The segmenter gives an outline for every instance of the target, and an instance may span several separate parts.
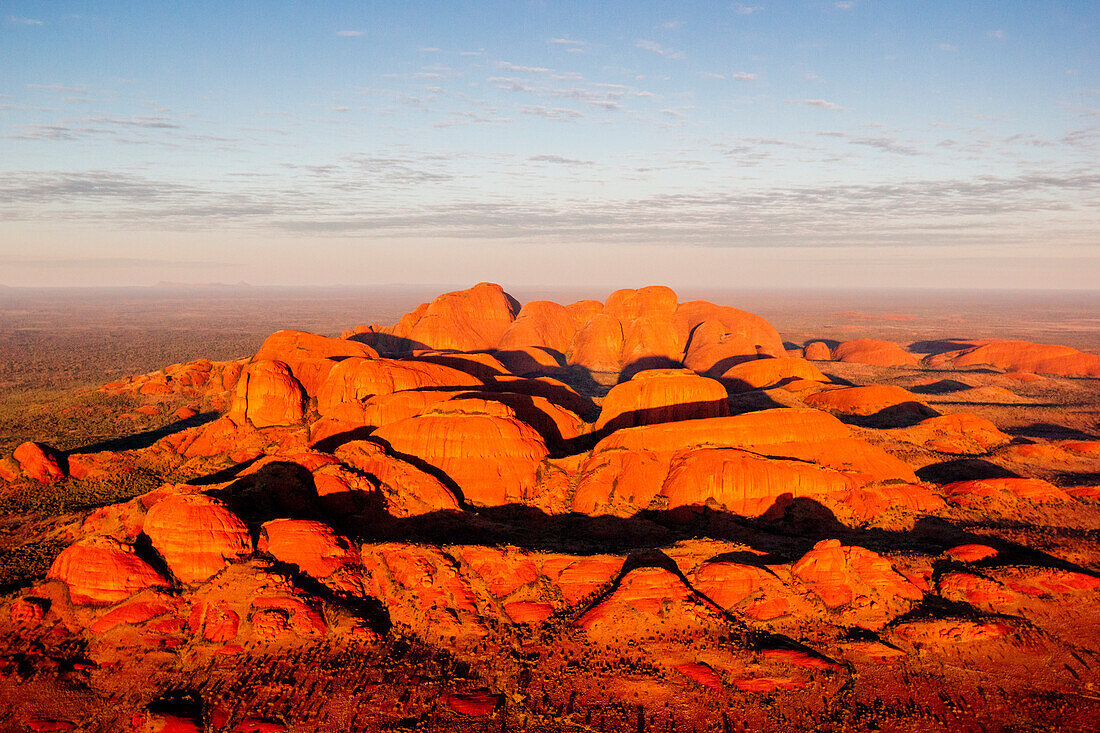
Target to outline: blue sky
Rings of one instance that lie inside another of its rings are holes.
[[[303,284],[496,281],[518,284],[763,286],[1096,287],[1100,266],[1100,2],[768,2],[748,3],[558,3],[552,2],[284,3],[0,2],[0,284],[143,284],[164,280]]]

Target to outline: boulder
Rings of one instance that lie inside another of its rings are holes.
[[[755,359],[738,364],[725,371],[719,378],[733,392],[742,392],[757,389],[766,389],[802,381],[826,383],[831,381],[806,359],[787,357]]]
[[[284,363],[309,395],[315,395],[330,371],[340,359],[349,357],[378,358],[378,352],[369,346],[360,342],[327,337],[295,330],[282,330],[273,334],[266,339],[252,361],[275,361]]]
[[[819,341],[815,341],[807,344],[803,354],[804,358],[811,361],[832,361],[832,351],[826,343]]]
[[[501,350],[513,350],[528,347],[543,347],[564,354],[568,349],[577,330],[572,314],[564,306],[548,301],[531,301],[523,305],[515,319],[501,337],[496,347]]]
[[[949,361],[955,368],[988,365],[1009,372],[1023,372],[1073,377],[1100,377],[1100,355],[1080,351],[1067,346],[1040,344],[1021,341],[989,341],[973,347],[956,352]]]
[[[246,526],[223,502],[202,494],[177,494],[164,497],[148,510],[142,530],[178,580],[186,584],[203,582],[224,569],[229,563],[249,556],[252,552],[252,540]]]
[[[250,363],[238,381],[228,417],[237,424],[243,424],[246,420],[258,428],[299,424],[304,417],[305,395],[301,385],[295,378],[286,364],[276,361],[261,360]]]
[[[870,385],[855,387],[844,387],[825,390],[806,397],[806,404],[813,407],[846,415],[871,416],[888,411],[892,414],[901,412],[921,416],[935,413],[918,396],[901,387],[890,385]]]
[[[47,484],[63,479],[65,474],[62,468],[59,453],[52,448],[44,444],[29,441],[23,443],[16,448],[12,455],[24,475],[40,483]]]
[[[638,372],[630,380],[614,386],[604,399],[599,419],[594,426],[596,430],[609,430],[696,418],[719,417],[729,414],[726,389],[718,382],[685,369],[655,369]]]
[[[371,397],[409,390],[481,386],[481,380],[465,372],[446,366],[421,361],[386,359],[365,359],[352,357],[341,361],[332,369],[317,395],[317,410],[323,416],[359,421],[364,425],[366,419],[363,402]]]
[[[622,325],[617,319],[602,313],[591,316],[584,326],[578,330],[569,349],[568,364],[582,366],[593,372],[619,372],[624,338]]]
[[[538,467],[548,453],[545,442],[535,430],[515,417],[513,412],[499,403],[484,402],[476,413],[472,404],[441,403],[427,413],[378,428],[371,439],[383,443],[398,455],[415,458],[438,472],[461,491],[466,502],[480,506],[494,506],[526,499],[536,484]],[[463,411],[450,412],[447,407]],[[498,407],[509,411],[504,413]]]
[[[257,545],[258,551],[267,553],[279,560],[298,567],[301,571],[316,578],[326,578],[350,562],[358,563],[358,555],[346,539],[338,535],[327,525],[319,521],[291,519],[277,519],[262,524]]]
[[[481,283],[469,289],[447,293],[435,298],[409,326],[395,329],[395,335],[413,342],[414,348],[449,349],[460,351],[472,351],[496,348],[518,313],[519,305],[497,284]]]
[[[905,350],[897,344],[889,341],[870,339],[856,339],[838,344],[832,351],[832,358],[837,361],[890,367],[915,366],[919,363],[919,359]]]
[[[387,513],[395,517],[407,517],[436,512],[458,510],[460,506],[454,494],[440,479],[408,462],[387,454],[384,448],[377,443],[359,440],[346,443],[335,450],[338,460],[377,480]]]
[[[168,583],[156,570],[132,552],[130,548],[108,538],[102,537],[76,543],[63,550],[53,562],[47,573],[47,578],[65,582],[72,602],[79,605],[110,604],[123,600],[146,588],[167,587]]]

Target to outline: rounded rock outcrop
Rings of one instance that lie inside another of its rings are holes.
[[[599,418],[594,426],[596,430],[616,430],[621,428],[698,418],[721,417],[729,414],[726,389],[718,382],[684,369],[656,369],[638,372],[632,378],[613,387],[605,397]]]
[[[57,556],[47,573],[47,578],[62,581],[67,585],[72,602],[79,605],[110,604],[123,600],[146,588],[167,587],[169,583],[155,569],[119,542],[102,537],[92,540],[79,542],[68,547]]]
[[[232,562],[249,556],[252,552],[252,539],[245,524],[220,500],[201,494],[175,494],[163,498],[149,509],[144,522],[143,531],[176,578],[186,584],[203,582],[219,572]]]

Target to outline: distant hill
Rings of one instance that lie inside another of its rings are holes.
[[[249,283],[242,281],[232,284],[216,282],[217,283],[196,283],[168,281],[160,281],[151,287],[158,288],[221,288],[252,287]]]

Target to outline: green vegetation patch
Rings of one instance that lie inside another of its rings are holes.
[[[0,553],[0,592],[6,592],[13,589],[24,587],[44,578],[53,561],[66,545],[56,540],[44,540],[6,549]]]
[[[77,512],[126,501],[160,487],[163,483],[163,477],[157,472],[144,468],[138,468],[105,479],[67,480],[48,485],[34,484],[22,484],[15,486],[11,492],[0,499],[0,514],[35,514],[43,516],[54,516]]]

